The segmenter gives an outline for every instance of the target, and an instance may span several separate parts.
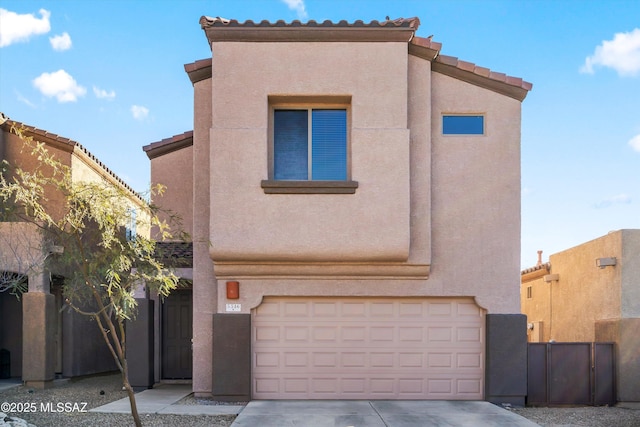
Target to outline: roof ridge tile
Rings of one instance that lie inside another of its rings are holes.
[[[419,17],[388,19],[383,21],[373,20],[367,23],[359,19],[351,23],[344,19],[334,23],[332,20],[326,19],[321,22],[314,20],[308,20],[306,23],[296,19],[288,23],[281,19],[274,22],[266,20],[261,20],[258,24],[250,19],[241,22],[235,19],[229,19],[218,17],[201,16],[200,23],[203,28],[214,26],[237,27],[274,27],[293,26],[297,27],[301,26],[314,27],[373,27],[377,26],[382,27],[405,27],[417,29],[420,24]]]

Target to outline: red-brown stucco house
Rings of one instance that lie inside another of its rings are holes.
[[[95,321],[72,310],[65,304],[64,285],[69,273],[56,260],[56,255],[64,252],[64,247],[44,238],[39,226],[16,215],[11,215],[14,206],[10,200],[0,201],[0,275],[14,275],[26,281],[28,290],[23,294],[13,295],[5,288],[0,294],[0,350],[2,354],[2,370],[0,378],[8,377],[21,379],[28,387],[46,388],[52,386],[56,377],[75,377],[118,370]],[[19,128],[25,136],[40,144],[62,165],[68,168],[74,182],[103,182],[121,190],[133,212],[142,210],[144,199],[103,163],[78,142],[42,129],[13,120],[0,113],[0,161],[8,162],[0,168],[7,178],[11,178],[12,168],[19,167],[32,173],[37,167],[44,174],[49,172],[15,132]],[[41,203],[54,220],[59,220],[67,210],[67,198],[59,188],[48,187]],[[138,234],[148,233],[149,227],[145,226],[145,230],[137,229]]]

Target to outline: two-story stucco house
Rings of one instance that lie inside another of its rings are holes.
[[[0,274],[16,274],[26,277],[29,290],[18,298],[8,292],[0,292],[0,349],[4,350],[6,371],[3,376],[20,377],[29,387],[51,387],[56,376],[73,377],[117,370],[114,361],[95,322],[89,318],[65,307],[63,289],[66,272],[55,262],[55,255],[64,251],[62,246],[51,247],[52,242],[46,242],[34,223],[21,221],[18,217],[5,215],[10,202],[0,200]],[[13,167],[19,167],[29,171],[40,166],[40,160],[33,156],[20,139],[11,129],[22,129],[24,135],[40,143],[63,165],[69,168],[73,182],[103,182],[123,190],[132,209],[135,210],[144,205],[144,200],[130,187],[84,147],[77,142],[50,132],[9,119],[0,112],[0,160],[5,160]],[[67,200],[59,189],[48,188],[43,205],[56,221],[65,214]],[[53,256],[53,262],[45,266],[44,259]],[[148,233],[148,226],[146,230],[137,229],[137,233]]]
[[[204,17],[200,20],[213,56],[184,66],[194,86],[194,131],[144,147],[151,160],[152,181],[168,184],[168,195],[158,202],[185,214],[187,230],[193,235],[192,312],[193,338],[193,392],[222,399],[463,399],[523,403],[526,392],[526,323],[519,306],[520,212],[520,146],[521,104],[532,84],[439,53],[442,45],[417,35],[418,18],[370,22],[248,22]],[[168,348],[155,358],[158,365],[176,357]],[[156,366],[156,380],[165,376]]]
[[[522,271],[521,298],[522,312],[527,316],[529,328],[528,336],[529,342],[615,342],[616,376],[615,380],[616,394],[619,401],[640,402],[640,335],[638,331],[640,324],[640,229],[625,229],[614,231],[590,241],[551,255],[545,264],[540,259],[537,265]]]

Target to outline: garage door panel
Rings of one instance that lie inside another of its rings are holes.
[[[344,343],[348,342],[350,346],[351,345],[355,345],[356,342],[365,342],[367,337],[367,326],[346,326],[341,328],[340,327],[341,336]]]
[[[275,325],[274,326],[264,325],[257,329],[256,328],[256,333],[254,339],[257,342],[266,344],[269,342],[280,343],[280,327]]]
[[[482,399],[483,381],[483,365],[484,313],[469,299],[411,299],[395,298],[377,299],[355,298],[275,298],[267,298],[253,313],[253,398],[261,399]]]
[[[276,318],[280,318],[280,303],[273,301],[264,301],[264,302],[255,309],[254,308],[254,313],[261,318],[265,319],[271,317]]]
[[[454,332],[454,328],[450,326],[434,326],[432,327],[427,327],[427,341],[435,343],[449,343],[453,341]]]

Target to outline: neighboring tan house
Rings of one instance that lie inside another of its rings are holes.
[[[617,397],[619,401],[640,401],[640,317],[640,229],[625,229],[611,232],[606,235],[550,256],[546,264],[540,259],[537,265],[521,272],[521,308],[527,319],[529,328],[528,337],[529,342],[615,342]]]
[[[0,349],[8,350],[10,355],[10,377],[20,377],[28,385],[38,387],[48,387],[56,376],[71,377],[115,370],[115,363],[95,323],[88,318],[70,309],[63,309],[62,285],[64,281],[63,272],[57,271],[54,263],[50,271],[44,269],[43,258],[55,255],[56,250],[65,250],[60,247],[49,248],[34,224],[23,222],[8,222],[0,218],[0,272],[27,275],[28,291],[18,299],[7,291],[0,293]],[[0,159],[7,160],[11,165],[31,169],[37,160],[27,150],[23,150],[23,142],[10,130],[13,125],[24,130],[24,134],[44,144],[49,152],[71,169],[72,179],[84,181],[105,180],[128,191],[132,207],[144,202],[135,192],[79,143],[34,127],[10,120],[3,115],[0,127]],[[54,218],[61,214],[65,201],[61,194],[52,191],[47,194],[46,208]]]
[[[203,17],[200,21],[214,56],[184,66],[194,86],[194,130],[144,147],[151,161],[152,181],[168,184],[168,195],[156,202],[185,214],[193,237],[192,299],[193,334],[182,341],[193,340],[193,392],[221,399],[464,399],[523,404],[526,393],[526,320],[519,307],[520,213],[520,146],[521,104],[532,84],[439,53],[442,45],[417,35],[418,18],[378,22],[258,23]],[[176,353],[168,347],[160,359],[175,359]],[[165,375],[155,366],[156,381]]]

